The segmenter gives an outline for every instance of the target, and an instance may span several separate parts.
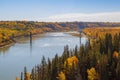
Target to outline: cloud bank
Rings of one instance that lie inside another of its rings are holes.
[[[103,13],[96,13],[84,14],[78,13],[64,14],[49,16],[48,18],[44,18],[40,20],[42,21],[49,22],[71,22],[75,21],[90,22],[120,22],[120,12],[107,12]]]

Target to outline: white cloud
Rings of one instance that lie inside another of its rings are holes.
[[[69,22],[76,21],[91,22],[120,22],[120,12],[108,12],[104,13],[96,13],[90,14],[92,13],[88,14],[75,13],[67,14],[63,14],[51,16],[47,18],[41,19],[41,21],[52,22]]]

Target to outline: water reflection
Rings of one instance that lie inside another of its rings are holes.
[[[5,46],[7,47],[0,48],[0,55],[3,54],[7,53],[9,50],[11,46]]]
[[[32,57],[32,41],[30,44],[30,54]]]

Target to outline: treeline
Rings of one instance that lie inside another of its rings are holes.
[[[116,22],[62,22],[58,23],[59,25],[63,26],[67,26],[71,27],[69,26],[76,27],[77,26],[82,29],[86,28],[99,27],[120,27],[120,22],[114,23]]]
[[[108,33],[112,35],[113,37],[116,33],[119,34],[120,32],[120,27],[96,27],[98,28],[95,27],[93,28],[85,28],[83,31],[86,35],[92,38],[96,38],[94,39],[101,38],[105,38],[105,34]]]
[[[99,39],[98,41],[94,41],[94,43],[90,43],[89,39],[88,42],[84,45],[80,46],[80,48],[79,49],[76,45],[75,49],[71,50],[67,47],[69,46],[64,47],[64,51],[61,57],[56,54],[55,56],[52,60],[48,59],[46,61],[45,57],[42,58],[41,63],[41,64],[35,66],[31,71],[32,72],[28,72],[26,67],[24,68],[24,72],[21,72],[21,77],[16,77],[16,80],[120,80],[120,43],[120,33],[113,36],[110,34],[106,34],[104,39]]]

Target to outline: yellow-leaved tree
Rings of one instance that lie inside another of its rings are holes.
[[[30,73],[27,72],[26,74],[27,80],[30,80]]]
[[[64,62],[64,66],[68,65],[67,66],[67,68],[71,68],[73,65],[74,63],[74,67],[76,67],[78,63],[78,58],[75,56],[69,58]]]
[[[17,76],[15,80],[19,80],[19,78]]]
[[[118,58],[119,54],[117,51],[114,51],[113,56],[113,58]]]
[[[64,63],[64,68],[63,72],[65,73],[67,79],[69,79],[74,80],[75,76],[75,73],[77,69],[78,62],[78,58],[76,56],[72,56],[72,57],[67,58]]]
[[[100,80],[100,76],[99,76],[98,72],[96,72],[95,68],[92,67],[91,69],[87,69],[88,76],[88,80]]]
[[[61,71],[58,75],[57,79],[58,77],[58,80],[66,80],[66,78],[65,74]]]

